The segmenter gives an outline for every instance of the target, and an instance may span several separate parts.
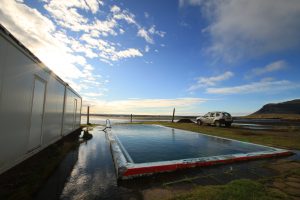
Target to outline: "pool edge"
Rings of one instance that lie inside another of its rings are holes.
[[[117,178],[123,180],[127,179],[131,179],[135,177],[150,175],[157,173],[167,172],[174,171],[181,169],[191,168],[196,167],[203,167],[236,162],[269,158],[287,156],[295,154],[292,151],[253,143],[240,141],[238,140],[228,138],[224,138],[217,136],[212,136],[213,137],[236,141],[244,143],[266,147],[272,150],[268,151],[262,151],[250,153],[222,155],[218,156],[214,156],[206,157],[183,159],[170,161],[163,161],[144,163],[136,163],[128,162],[121,149],[119,145],[117,138],[111,131],[107,132],[111,148],[112,156],[114,161]],[[160,127],[168,128],[172,129],[172,128],[164,126]],[[203,134],[205,135],[210,136],[212,135]]]
[[[204,167],[222,164],[226,164],[231,163],[251,160],[262,159],[276,157],[288,156],[293,154],[293,152],[287,151],[280,151],[282,152],[256,153],[252,153],[253,155],[237,156],[237,154],[228,155],[220,156],[215,156],[200,158],[191,159],[187,159],[172,161],[155,162],[149,163],[136,164],[132,164],[128,165],[126,171],[123,172],[120,178],[123,179],[128,179],[136,177],[141,176],[149,175],[157,173],[175,171],[181,169],[199,167]],[[200,162],[199,159],[204,159]]]

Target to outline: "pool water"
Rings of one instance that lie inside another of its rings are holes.
[[[249,143],[245,143],[233,140],[210,136],[204,134],[187,131],[154,125],[115,125],[112,129],[113,134],[118,138],[124,152],[123,153],[129,156],[129,161],[135,163],[143,163],[163,161],[168,161],[184,159],[206,157],[224,155],[265,151],[272,151],[273,148],[253,144]]]

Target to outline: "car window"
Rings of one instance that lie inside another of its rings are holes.
[[[210,117],[214,117],[214,113],[212,113],[211,112]]]
[[[228,113],[223,113],[226,117],[230,117],[230,114]]]
[[[220,113],[216,113],[216,117],[219,117],[220,115]]]

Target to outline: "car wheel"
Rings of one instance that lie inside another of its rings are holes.
[[[231,125],[231,123],[225,123],[226,128],[227,127],[230,127]]]
[[[216,127],[221,127],[221,123],[219,121],[215,121],[214,124]]]
[[[201,120],[197,120],[197,124],[201,126],[203,124]]]

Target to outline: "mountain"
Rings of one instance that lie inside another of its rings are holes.
[[[263,107],[251,115],[271,114],[300,114],[300,99],[296,99],[294,100],[278,103],[272,103],[264,105]]]

